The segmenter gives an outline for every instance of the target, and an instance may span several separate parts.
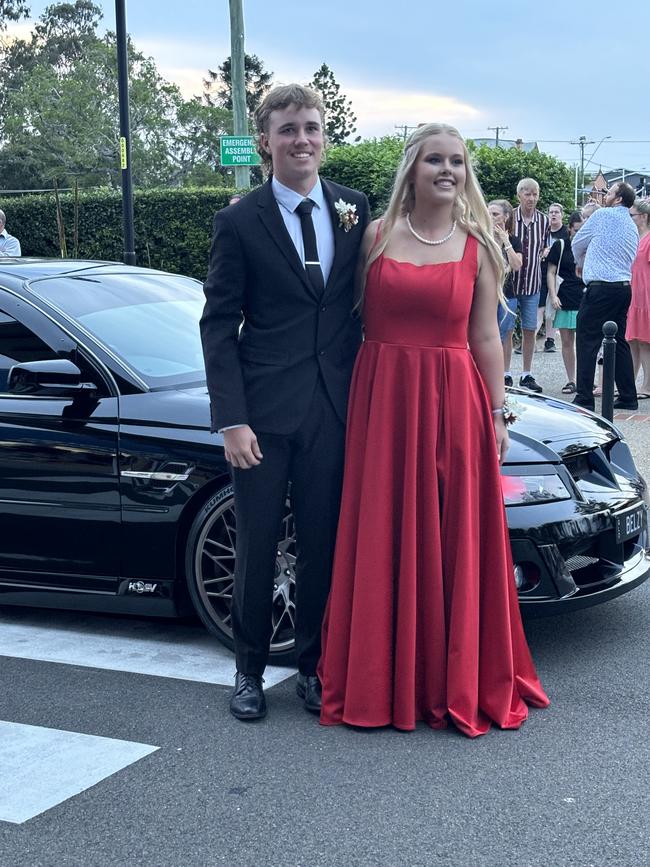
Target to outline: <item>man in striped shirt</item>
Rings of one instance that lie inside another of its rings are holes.
[[[535,338],[537,326],[537,311],[541,287],[541,257],[546,244],[549,231],[548,218],[536,208],[539,198],[540,190],[538,182],[531,178],[524,178],[517,184],[517,196],[520,204],[514,211],[513,218],[514,226],[513,233],[521,242],[523,259],[521,269],[513,275],[513,291],[519,310],[522,326],[522,343],[523,369],[519,382],[520,386],[536,392],[543,391],[532,376],[532,363],[535,346]],[[504,344],[506,375],[510,375],[511,336],[508,336]]]

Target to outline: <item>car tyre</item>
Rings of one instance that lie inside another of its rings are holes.
[[[231,618],[232,595],[234,578],[236,531],[233,485],[229,484],[219,490],[207,500],[194,519],[188,535],[185,560],[185,572],[189,595],[199,617],[208,630],[230,649],[234,649]],[[273,592],[272,633],[269,663],[279,665],[293,665],[295,661],[295,528],[288,499],[277,549]]]

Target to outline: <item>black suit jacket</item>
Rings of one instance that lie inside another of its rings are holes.
[[[369,207],[366,195],[323,179],[322,185],[334,225],[335,257],[322,299],[316,296],[275,201],[270,181],[248,194],[242,201],[215,214],[208,278],[204,286],[206,302],[200,325],[211,404],[213,430],[244,423],[265,433],[288,434],[296,430],[307,413],[319,372],[339,417],[345,421],[351,371],[361,339],[360,319],[353,314],[354,279],[361,239],[369,218]],[[348,233],[340,225],[334,204],[339,198],[357,206],[358,222]]]

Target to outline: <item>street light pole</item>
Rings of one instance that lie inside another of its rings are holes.
[[[245,81],[244,22],[242,0],[230,0],[231,57],[231,75],[233,114],[233,124],[235,136],[248,136],[248,126]],[[235,184],[238,189],[248,189],[250,185],[250,169],[246,166],[235,166]]]
[[[584,164],[585,160],[584,153],[586,145],[595,143],[592,141],[587,141],[586,136],[580,136],[578,141],[572,141],[571,144],[578,144],[580,148],[580,180],[581,200],[581,204],[584,204]]]
[[[124,262],[128,265],[136,265],[136,260],[134,239],[133,200],[131,161],[129,95],[128,90],[128,66],[125,0],[115,0],[116,14],[116,26],[120,132],[120,159],[122,182],[123,225],[124,239]]]
[[[589,162],[592,162],[594,159],[594,157],[600,147],[605,140],[607,140],[611,139],[611,135],[607,135],[602,138],[601,139],[596,148],[592,153],[589,158]]]

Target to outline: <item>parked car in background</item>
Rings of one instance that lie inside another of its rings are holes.
[[[232,648],[230,611],[236,539],[233,493],[220,435],[210,434],[210,414],[198,325],[203,303],[201,284],[183,276],[113,263],[22,258],[0,264],[0,604],[176,617],[195,611],[210,631]],[[512,391],[520,417],[511,430],[511,449],[501,474],[519,598],[525,614],[548,614],[605,602],[648,579],[647,489],[621,433],[610,423],[582,409],[544,396]],[[289,494],[278,541],[274,589],[272,662],[289,662],[293,647],[295,541]]]

